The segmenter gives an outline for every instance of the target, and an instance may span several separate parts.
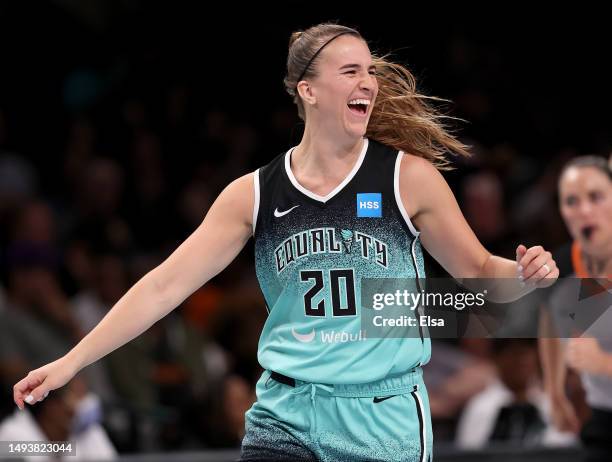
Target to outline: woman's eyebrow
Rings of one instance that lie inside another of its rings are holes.
[[[340,67],[340,70],[355,69],[360,69],[362,66],[360,64],[354,63],[349,63],[351,64],[346,64]],[[376,66],[372,64],[372,65],[369,66],[368,69],[371,70],[376,68]]]

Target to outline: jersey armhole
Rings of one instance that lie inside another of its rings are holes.
[[[414,226],[403,204],[401,197],[399,179],[400,181],[400,175],[401,161],[404,155],[403,151],[399,151],[396,159],[394,173],[394,193],[397,206],[401,214],[409,229],[416,239],[420,233]]]
[[[259,173],[260,169],[257,169],[253,174],[254,196],[253,214],[252,221],[252,231],[254,237],[257,223],[258,213],[260,201],[260,190]]]

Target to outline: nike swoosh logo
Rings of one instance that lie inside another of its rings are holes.
[[[379,403],[386,400],[394,397],[398,395],[389,395],[391,396],[379,397],[374,397],[373,402],[375,403]]]
[[[295,206],[285,211],[281,212],[278,211],[278,209],[277,207],[274,211],[274,216],[277,218],[279,218],[289,213],[296,208],[300,206],[298,205]]]

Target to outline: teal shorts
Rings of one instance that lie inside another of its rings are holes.
[[[432,446],[431,419],[427,394],[422,378],[421,368],[417,368],[404,375],[387,378],[375,382],[351,385],[333,385],[317,384],[296,380],[267,371],[263,373],[256,386],[257,401],[246,414],[246,432],[242,444],[241,461],[374,461],[431,462]]]

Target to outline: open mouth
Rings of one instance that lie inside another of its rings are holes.
[[[589,225],[591,226],[586,226],[581,229],[581,233],[583,237],[587,240],[589,240],[591,239],[596,228],[595,226]]]
[[[367,114],[368,107],[371,101],[362,99],[353,100],[349,101],[347,105],[352,112],[360,116],[363,116]]]

